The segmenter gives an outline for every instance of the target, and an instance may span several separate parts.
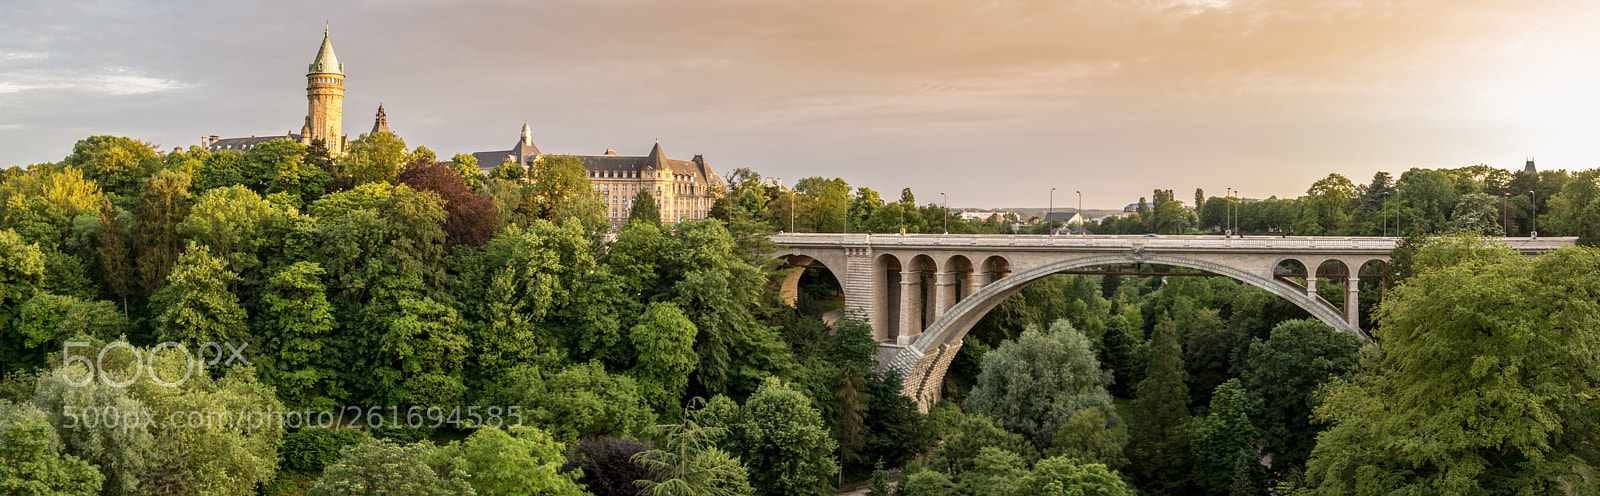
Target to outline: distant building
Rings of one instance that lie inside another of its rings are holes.
[[[1074,225],[1080,225],[1084,222],[1085,218],[1077,212],[1053,212],[1048,214],[1045,220],[1048,222],[1053,221],[1060,222],[1060,226],[1056,228],[1056,232],[1066,232],[1072,230]]]
[[[646,156],[620,156],[610,148],[600,155],[577,155],[587,172],[590,182],[601,194],[607,206],[607,216],[613,225],[621,225],[627,222],[633,199],[641,189],[650,191],[658,205],[663,224],[674,224],[681,220],[699,220],[707,217],[712,204],[725,186],[720,176],[713,172],[700,154],[687,161],[667,159],[658,141]],[[533,143],[531,127],[525,122],[519,140],[510,150],[475,152],[481,171],[486,173],[503,164],[510,163],[530,168],[545,155]]]
[[[1525,165],[1524,172],[1531,173],[1537,173],[1534,160],[1531,158],[1527,158]]]
[[[325,27],[325,36],[314,60],[308,67],[307,86],[308,112],[300,133],[288,132],[284,135],[254,136],[243,138],[220,138],[216,135],[202,137],[202,146],[213,152],[228,150],[246,151],[259,144],[278,139],[287,139],[309,145],[316,140],[321,140],[331,154],[341,155],[346,152],[348,137],[342,131],[342,110],[345,73],[334,52],[328,31]],[[388,130],[381,104],[375,129]]]
[[[969,221],[984,221],[999,216],[998,219],[1003,219],[1011,212],[999,211],[962,211],[959,214],[962,219]]]

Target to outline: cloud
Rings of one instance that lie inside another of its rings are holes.
[[[0,77],[8,81],[0,82],[0,94],[16,93],[33,90],[67,90],[117,96],[138,95],[189,88],[194,85],[177,80],[144,76],[133,73],[125,69],[113,69],[100,74],[74,75],[58,70],[30,70],[9,72],[0,72]]]
[[[45,52],[0,52],[0,61],[14,61],[39,60],[48,58],[49,54]]]

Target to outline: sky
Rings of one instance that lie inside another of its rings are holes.
[[[424,145],[440,154],[509,149],[526,120],[544,153],[645,155],[657,139],[671,159],[702,154],[719,174],[743,166],[790,183],[807,176],[840,177],[892,197],[908,186],[924,204],[947,192],[951,207],[1045,207],[1048,203],[1073,208],[1081,190],[1085,208],[1119,208],[1160,187],[1190,199],[1196,187],[1218,197],[1231,188],[1253,198],[1301,196],[1312,182],[1332,172],[1366,184],[1376,172],[1482,164],[1518,170],[1531,155],[1542,169],[1584,170],[1600,164],[1600,2],[1577,0],[1522,2],[1474,0],[836,0],[272,1],[268,2],[7,0],[0,4],[0,167],[61,160],[84,136],[125,135],[170,148],[197,144],[203,135],[230,137],[298,132],[306,113],[304,72],[320,44],[325,21],[347,76],[343,130],[352,137],[370,130],[377,104],[384,103],[391,128],[411,145]]]

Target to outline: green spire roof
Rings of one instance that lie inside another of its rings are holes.
[[[342,64],[338,63],[334,50],[332,46],[327,27],[325,27],[325,35],[320,48],[315,59],[308,68],[308,74],[336,74],[343,75]]]

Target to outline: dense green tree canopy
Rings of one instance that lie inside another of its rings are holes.
[[[1353,379],[1336,381],[1325,392],[1315,417],[1331,426],[1321,434],[1306,469],[1314,494],[1359,492],[1434,491],[1454,493],[1570,490],[1578,492],[1595,492],[1594,451],[1600,361],[1594,355],[1600,291],[1600,253],[1584,248],[1568,248],[1530,260],[1500,248],[1473,248],[1482,242],[1468,238],[1437,242],[1422,249],[1419,258],[1451,261],[1431,264],[1396,290],[1381,304],[1377,337],[1383,344]]]

